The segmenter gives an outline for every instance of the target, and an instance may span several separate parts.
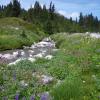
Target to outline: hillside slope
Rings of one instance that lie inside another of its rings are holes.
[[[1,97],[7,96],[9,100],[10,100],[15,97],[16,94],[19,94],[19,99],[22,100],[24,96],[27,100],[29,100],[31,94],[36,100],[40,100],[41,97],[47,96],[48,100],[49,100],[49,94],[52,99],[53,96],[53,100],[97,100],[100,96],[100,38],[93,37],[89,34],[78,33],[74,34],[60,33],[59,34],[55,34],[51,36],[56,43],[59,48],[60,49],[52,49],[57,51],[55,53],[51,55],[53,59],[43,59],[45,58],[36,59],[36,61],[31,62],[27,60],[19,62],[14,65],[6,67],[6,66],[1,65],[0,72],[0,83],[4,88],[2,89],[1,87],[0,100],[3,98]],[[7,76],[6,80],[2,78],[4,75]],[[45,82],[46,84],[43,83]],[[40,95],[42,94],[43,96]]]
[[[10,18],[4,18],[0,19],[0,50],[5,50],[18,48],[22,48],[23,45],[30,45],[34,42],[40,40],[42,37],[43,39],[44,33],[42,31],[42,29],[38,28],[36,25],[32,24],[29,23],[24,21],[21,19],[13,17],[8,17]]]

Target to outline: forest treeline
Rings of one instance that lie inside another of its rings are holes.
[[[84,14],[80,13],[79,19],[78,21],[76,17],[76,21],[73,21],[72,18],[69,19],[58,13],[57,12],[55,6],[51,1],[48,9],[45,4],[44,6],[43,4],[43,8],[37,0],[35,3],[33,8],[32,6],[27,10],[26,11],[23,7],[22,9],[20,2],[17,0],[13,0],[13,1],[6,5],[7,6],[3,5],[0,5],[0,18],[11,17],[17,17],[34,24],[35,26],[36,24],[36,27],[43,29],[45,33],[50,34],[61,32],[71,32],[69,33],[78,32],[100,32],[100,22],[97,17],[93,16],[93,14],[92,13],[87,15],[82,15]]]

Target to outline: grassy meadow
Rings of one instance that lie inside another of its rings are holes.
[[[32,24],[29,23],[24,21],[21,19],[13,17],[14,18],[7,17],[9,18],[1,18],[0,21],[0,51],[3,50],[13,49],[22,48],[24,46],[29,46],[34,42],[41,40],[45,35],[41,28],[36,27],[36,25]]]
[[[100,39],[90,38],[90,36],[83,34],[74,34],[70,35],[66,33],[66,34],[61,33],[63,34],[58,33],[60,34],[55,34],[51,36],[52,39],[56,41],[56,46],[57,46],[59,50],[54,54],[52,59],[50,60],[43,59],[39,59],[33,63],[29,61],[22,61],[16,65],[11,66],[1,65],[0,66],[0,84],[1,88],[0,95],[0,100],[4,97],[10,98],[7,100],[13,100],[16,94],[19,94],[19,100],[22,100],[23,97],[26,97],[26,100],[29,100],[31,96],[35,96],[35,100],[40,100],[40,94],[45,92],[49,92],[52,99],[50,100],[99,100],[100,98]],[[48,75],[53,77],[53,81],[51,83],[47,84],[42,84],[39,77],[37,77],[32,74],[36,73],[39,76],[44,75]],[[27,83],[27,86],[23,87],[20,83],[24,80],[25,83]]]

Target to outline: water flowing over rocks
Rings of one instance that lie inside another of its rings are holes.
[[[99,39],[100,37],[100,33],[93,33],[87,32],[84,34],[91,36],[89,37]]]
[[[91,32],[90,37],[94,38],[98,38],[96,39],[100,38],[100,34],[98,33],[92,33]]]
[[[53,58],[52,54],[56,51],[57,51],[56,47],[55,46],[55,42],[49,37],[50,38],[46,38],[41,41],[42,42],[32,44],[31,47],[22,46],[24,47],[24,48],[20,50],[21,49],[15,50],[11,50],[0,52],[0,63],[7,63],[8,65],[12,65],[17,63],[21,61],[22,60],[28,60],[32,62],[33,62],[38,58],[44,58],[49,60]]]

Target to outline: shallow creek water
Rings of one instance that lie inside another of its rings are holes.
[[[40,58],[45,57],[49,55],[51,55],[55,52],[53,51],[56,51],[55,42],[49,38],[46,38],[41,41],[42,42],[32,44],[31,47],[25,47],[25,45],[23,49],[9,50],[1,52],[0,53],[0,63],[7,63],[8,64],[15,61],[19,59],[27,59],[32,58],[30,59],[35,58]]]

